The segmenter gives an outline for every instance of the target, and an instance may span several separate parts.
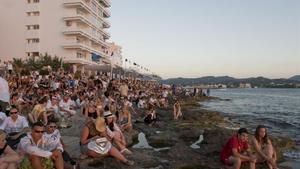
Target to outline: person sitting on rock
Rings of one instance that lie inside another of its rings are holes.
[[[148,109],[145,119],[144,117],[144,123],[148,125],[152,125],[156,124],[157,120],[156,112],[154,108],[154,105],[153,107],[150,103],[148,107],[149,111]]]
[[[31,130],[30,129],[28,125],[28,122],[25,117],[24,117],[20,115],[19,114],[17,107],[14,105],[12,105],[9,112],[9,117],[6,118],[0,127],[0,129],[5,131],[8,135],[7,139],[7,143],[11,148],[16,149],[22,137],[26,136],[26,133]]]
[[[122,162],[127,165],[133,165],[134,163],[135,162],[129,160],[123,156],[121,152],[111,144],[111,143],[107,138],[107,130],[105,122],[105,118],[99,117],[94,121],[89,121],[83,129],[82,134],[81,132],[80,145],[81,151],[82,153],[94,158],[101,158],[109,155]]]
[[[37,105],[35,105],[31,113],[28,114],[28,117],[31,124],[36,123],[34,122],[40,121],[44,123],[46,125],[48,120],[46,108],[47,103],[48,99],[45,95],[44,97],[43,97],[39,100]]]
[[[37,122],[32,125],[32,132],[28,133],[27,136],[21,139],[19,147],[20,152],[25,155],[25,157],[21,163],[20,168],[21,169],[54,169],[52,168],[59,169],[63,169],[64,167],[62,155],[62,147],[58,146],[53,151],[50,147],[49,149],[49,144],[45,138],[43,137],[44,131],[45,133],[45,128],[42,122]],[[53,165],[54,162],[54,167]]]
[[[233,169],[240,169],[241,165],[245,162],[249,162],[250,166],[250,169],[255,169],[255,166],[256,160],[255,156],[251,155],[248,142],[248,133],[247,129],[243,128],[240,128],[237,133],[237,134],[231,137],[225,145],[222,150],[220,155],[222,163],[229,166],[233,166]]]
[[[132,128],[132,116],[130,110],[128,109],[128,105],[126,104],[126,100],[123,106],[120,114],[119,115],[118,119],[117,119],[122,131],[124,132],[125,131],[130,131]]]
[[[179,99],[175,99],[175,102],[173,106],[173,116],[174,120],[176,120],[180,117],[182,116],[181,106],[179,101],[177,100]]]
[[[64,149],[64,145],[65,146],[61,138],[61,136],[60,132],[57,128],[56,122],[52,120],[50,120],[47,125],[46,127],[46,131],[43,136],[43,138],[47,144],[46,146],[50,151],[54,151],[54,150],[58,149],[62,151],[62,156],[65,162],[69,162],[73,167],[75,166],[76,168],[76,163]]]
[[[76,111],[74,109],[75,105],[74,101],[71,100],[69,95],[67,94],[66,93],[63,97],[63,98],[59,103],[59,107],[60,111],[59,113],[63,116],[68,115],[66,116],[70,117],[76,114]]]
[[[109,111],[105,111],[104,114],[105,122],[107,126],[107,132],[112,140],[119,146],[120,150],[121,153],[132,154],[132,152],[126,148],[126,141],[124,136],[121,130],[118,126],[114,121],[114,117],[116,117]]]
[[[13,150],[11,148],[7,143],[6,140],[6,133],[4,131],[0,130],[0,157],[1,155],[0,162],[0,168],[3,169],[16,169],[17,164],[20,159],[20,156]]]
[[[276,153],[272,145],[272,143],[270,139],[268,138],[267,131],[266,127],[262,125],[258,125],[255,132],[255,137],[253,138],[253,142],[256,153],[257,162],[260,163],[266,162],[269,168],[272,169],[277,169],[277,165],[276,162],[277,158]]]

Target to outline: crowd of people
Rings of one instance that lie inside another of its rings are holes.
[[[5,134],[5,145],[13,152],[19,152],[20,155],[15,157],[14,164],[20,168],[32,168],[36,169],[45,168],[63,168],[67,165],[71,165],[75,166],[76,162],[70,157],[69,153],[65,151],[63,141],[60,134],[59,127],[63,120],[67,120],[71,122],[73,117],[78,115],[86,120],[80,136],[80,149],[82,154],[94,158],[109,156],[113,157],[126,165],[134,165],[134,161],[126,158],[133,153],[126,146],[126,141],[124,133],[132,130],[134,118],[142,119],[145,124],[150,126],[156,125],[157,119],[156,108],[167,108],[169,105],[169,98],[172,94],[171,89],[159,84],[155,81],[143,81],[130,78],[118,79],[111,79],[105,74],[89,76],[74,77],[74,75],[61,70],[57,72],[51,72],[50,75],[44,76],[33,74],[30,76],[20,76],[10,73],[5,79],[0,77],[1,82],[0,103],[1,108],[0,112],[0,128]],[[179,101],[174,106],[174,119],[178,119],[182,115]]]
[[[110,79],[106,74],[76,77],[61,70],[46,76],[35,74],[28,76],[21,76],[10,74],[5,79],[0,76],[0,156],[0,169],[13,169],[17,167],[21,169],[47,169],[54,168],[59,169],[77,166],[76,162],[66,150],[58,125],[65,119],[69,120],[78,115],[86,120],[81,132],[79,148],[82,154],[92,158],[110,156],[126,165],[134,165],[134,162],[127,157],[133,153],[127,146],[124,133],[133,129],[133,120],[140,117],[146,125],[157,127],[158,117],[157,108],[173,108],[173,119],[178,120],[183,117],[180,101],[179,93],[186,95],[190,92],[172,87],[167,87],[154,81],[143,81],[129,78],[117,79]],[[258,126],[253,140],[255,153],[249,151],[248,136],[248,131],[242,128],[230,139],[221,152],[221,160],[224,164],[237,169],[245,162],[249,162],[251,168],[255,168],[255,163],[266,162],[270,169],[276,169],[276,154],[270,140],[267,136],[266,127]],[[191,97],[199,93],[195,90]]]

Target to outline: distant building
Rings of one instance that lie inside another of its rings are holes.
[[[121,46],[117,45],[113,42],[114,43],[108,43],[109,46],[108,51],[108,55],[109,61],[110,59],[113,65],[118,65],[116,66],[122,67],[123,62],[122,57],[122,52],[121,48],[122,50]]]
[[[249,83],[240,83],[239,86],[239,88],[252,88],[251,84]]]

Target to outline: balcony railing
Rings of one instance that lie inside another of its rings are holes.
[[[102,19],[103,15],[101,11],[101,13],[92,8],[91,4],[88,3],[82,0],[64,0],[64,5],[67,6],[80,6],[84,9],[90,13],[92,13],[101,19]],[[104,11],[106,11],[105,14],[108,18],[110,16],[110,12],[108,11],[100,5],[100,8]]]
[[[94,49],[94,48],[83,43],[75,42],[69,42],[62,45],[65,49],[77,49],[84,50],[90,52],[95,53],[102,56],[106,57],[107,55],[103,52],[99,50]]]
[[[110,7],[111,5],[111,4],[110,0],[97,0],[102,4],[103,4],[104,7]]]
[[[110,11],[106,9],[104,9],[103,14],[104,17],[109,18],[111,15]]]
[[[39,38],[39,34],[40,36],[39,32],[40,34],[39,30],[26,30],[25,35],[25,37],[26,39]]]
[[[103,19],[103,24],[104,28],[110,28],[111,25],[109,21],[105,19]]]
[[[66,35],[80,35],[85,37],[91,40],[95,43],[97,43],[103,46],[108,47],[108,44],[105,42],[104,41],[100,36],[96,36],[91,33],[91,31],[85,30],[81,28],[76,27],[72,27],[68,28],[68,27],[64,29],[63,32]]]
[[[36,52],[40,51],[40,47],[39,43],[29,43],[31,44],[26,44],[25,47],[25,51],[28,52]]]
[[[39,11],[40,3],[29,3],[31,4],[26,4],[26,12],[28,12]]]
[[[84,16],[80,14],[76,14],[75,16],[68,16],[64,17],[64,20],[79,20],[84,23],[97,30],[101,32],[102,32],[102,33],[106,39],[109,39],[110,38],[110,34],[102,29],[102,28],[97,27],[96,25],[92,23],[89,19]]]

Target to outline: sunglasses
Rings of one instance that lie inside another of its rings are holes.
[[[19,112],[10,112],[10,114],[17,114]]]
[[[34,130],[35,133],[44,133],[44,131]]]
[[[49,128],[57,128],[57,126],[49,126]]]

